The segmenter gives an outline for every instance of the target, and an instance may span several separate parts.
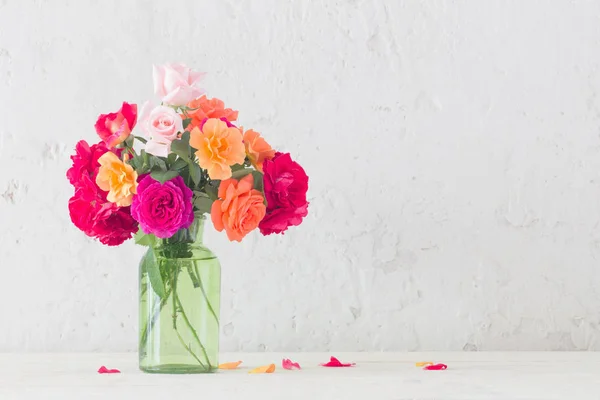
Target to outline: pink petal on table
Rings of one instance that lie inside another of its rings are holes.
[[[121,373],[121,371],[117,369],[108,369],[104,366],[102,366],[98,369],[98,373],[101,374],[108,374],[117,373]]]
[[[330,360],[328,363],[320,364],[321,366],[326,367],[350,367],[356,365],[355,363],[342,363],[336,358],[332,356],[331,356]]]
[[[447,369],[447,365],[440,363],[439,364],[429,365],[426,366],[422,369],[427,370],[445,370]]]
[[[293,362],[289,359],[283,359],[282,362],[282,368],[286,369],[287,370],[297,369],[301,369],[300,365],[297,363]]]

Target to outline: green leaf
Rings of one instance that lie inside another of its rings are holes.
[[[177,171],[165,171],[157,170],[159,171],[154,171],[151,173],[151,177],[162,184],[178,176],[179,175]]]
[[[158,261],[154,255],[155,254],[151,246],[148,251],[145,255],[142,261],[141,269],[146,271],[152,288],[155,293],[162,299],[166,298],[166,293],[164,283],[160,272],[160,268],[158,264]]]
[[[162,159],[158,157],[152,155],[150,156],[149,157],[149,161],[150,169],[154,171],[160,170],[161,171],[165,171],[168,169],[165,161]]]
[[[254,170],[252,173],[254,180],[254,188],[259,191],[264,192],[264,183],[263,178],[264,174],[259,171]]]
[[[239,180],[240,179],[253,172],[253,170],[251,169],[242,169],[244,168],[236,170],[232,173],[232,177]]]
[[[175,162],[171,164],[170,169],[171,170],[179,171],[183,169],[188,166],[188,162],[181,158],[180,158],[175,161]]]
[[[193,161],[189,163],[189,170],[190,176],[195,185],[198,185],[200,182],[202,174],[202,172],[200,166],[195,162]]]
[[[136,139],[144,144],[148,143],[147,142],[147,140],[142,137],[138,136],[132,136]]]
[[[148,153],[144,152],[146,151],[142,149],[140,153],[143,161],[142,168],[145,170],[150,169],[149,157]]]
[[[145,234],[141,229],[137,231],[137,233],[133,236],[133,240],[135,240],[135,243],[140,245],[141,246],[153,246],[156,241],[156,236],[155,236],[151,234]]]
[[[191,118],[185,118],[187,119],[183,119],[183,128],[186,129],[188,127],[192,120]]]
[[[231,166],[232,172],[236,172],[237,171],[242,170],[244,169],[244,165],[238,164],[233,164],[235,165]]]
[[[176,161],[177,155],[174,153],[170,153],[167,158],[167,161],[168,165],[172,165]]]
[[[214,180],[207,182],[204,188],[204,189],[206,193],[209,197],[210,199],[214,200],[218,199],[218,189],[221,181],[219,180]]]
[[[206,213],[210,213],[212,205],[214,201],[214,200],[210,198],[207,194],[195,191],[194,193],[196,196],[194,200],[194,205],[199,213],[203,214]]]
[[[129,147],[129,148],[133,147],[133,143],[134,139],[133,135],[131,135],[127,137],[124,142],[125,147]]]
[[[174,140],[171,144],[171,151],[176,154],[180,157],[187,161],[191,160],[190,155],[191,148],[189,144],[190,136],[190,132],[184,132],[180,140]]]

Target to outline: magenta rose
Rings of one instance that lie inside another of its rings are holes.
[[[287,230],[289,226],[298,226],[307,214],[308,203],[306,197],[308,186],[308,177],[302,167],[292,160],[289,153],[277,153],[272,160],[265,160],[263,165],[264,177],[264,189],[267,206],[266,215],[259,225],[260,230],[263,235],[269,235],[273,233],[282,233]]]
[[[174,235],[179,229],[188,228],[194,220],[192,198],[193,192],[186,186],[182,177],[178,176],[162,184],[148,175],[140,181],[131,206],[131,214],[138,221],[143,232],[147,234],[153,234],[159,238],[168,238]]]

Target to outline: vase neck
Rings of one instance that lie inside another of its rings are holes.
[[[188,228],[182,229],[178,231],[170,238],[160,240],[160,244],[158,245],[164,246],[178,244],[190,244],[203,245],[203,239],[205,216],[204,215],[200,216],[196,216],[192,224]]]

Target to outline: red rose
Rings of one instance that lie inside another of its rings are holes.
[[[88,236],[99,239],[101,243],[111,246],[118,245],[130,238],[138,229],[138,223],[131,217],[129,207],[120,207],[106,200],[107,192],[100,189],[95,182],[99,167],[98,159],[109,150],[103,142],[90,146],[83,140],[76,145],[76,154],[71,157],[73,165],[67,172],[67,177],[75,189],[75,194],[69,201],[69,211],[71,219],[75,226],[81,230]]]
[[[126,140],[129,136],[135,125],[137,120],[137,105],[123,102],[121,109],[118,112],[100,115],[95,125],[96,132],[109,148],[112,148]]]
[[[95,183],[88,178],[84,178],[81,182],[74,195],[69,201],[69,210],[71,219],[75,226],[81,230],[88,236],[99,239],[101,243],[111,246],[119,245],[129,238],[138,231],[138,223],[130,216],[130,207],[118,207],[116,204],[106,201],[106,193],[99,189]]]
[[[272,160],[265,160],[263,165],[264,177],[264,190],[267,203],[267,210],[266,215],[259,225],[260,230],[263,235],[268,235],[274,233],[282,233],[287,230],[289,226],[298,226],[307,214],[308,203],[306,197],[308,186],[308,177],[302,167],[297,163],[293,161],[288,153],[277,153]]]
[[[67,172],[67,177],[71,184],[76,187],[80,186],[80,183],[84,177],[89,177],[94,183],[100,166],[98,159],[109,150],[103,142],[90,146],[85,140],[81,140],[76,145],[76,154],[70,157],[74,164]]]

